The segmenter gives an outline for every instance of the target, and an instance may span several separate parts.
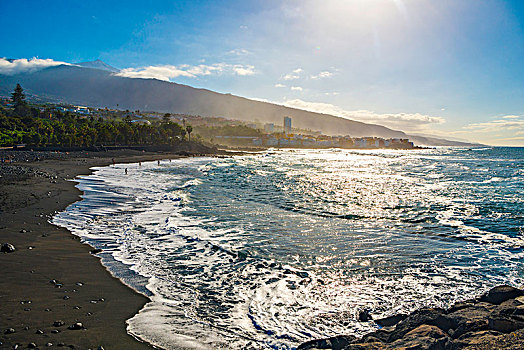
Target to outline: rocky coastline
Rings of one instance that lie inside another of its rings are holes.
[[[505,285],[493,288],[478,298],[458,303],[448,309],[432,308],[420,309],[408,315],[397,315],[382,319],[373,320],[369,314],[369,322],[374,322],[379,329],[360,338],[349,335],[343,335],[330,338],[309,341],[300,345],[297,350],[331,349],[336,350],[393,349],[429,350],[484,349],[504,349],[515,350],[524,348],[524,290]]]

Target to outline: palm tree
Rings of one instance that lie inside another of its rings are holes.
[[[186,128],[186,130],[188,135],[188,139],[190,142],[190,135],[193,130],[191,125],[187,125]]]

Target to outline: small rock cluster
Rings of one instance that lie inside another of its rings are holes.
[[[21,180],[26,179],[30,177],[44,177],[49,175],[39,170],[36,170],[28,166],[23,165],[9,164],[0,164],[0,182],[18,181]]]
[[[418,310],[409,315],[398,315],[375,321],[378,326],[382,328],[359,339],[353,336],[338,336],[327,339],[314,340],[301,344],[296,350],[332,349],[343,350],[385,349],[445,350],[466,349],[524,349],[524,291],[507,285],[502,285],[494,288],[479,298],[455,304],[450,309],[430,308]]]

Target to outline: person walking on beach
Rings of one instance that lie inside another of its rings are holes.
[[[125,169],[125,173],[127,176],[128,172],[128,169],[126,167]]]
[[[160,165],[160,160],[157,160],[157,164]]]
[[[112,163],[114,167],[115,165],[115,160],[116,159],[112,158]]]

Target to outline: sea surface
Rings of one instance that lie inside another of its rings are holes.
[[[102,263],[116,276],[135,289],[151,297],[151,301],[128,322],[128,331],[135,336],[166,349],[195,348],[290,349],[307,340],[341,334],[361,335],[377,328],[373,323],[357,321],[359,312],[366,309],[376,318],[409,312],[424,306],[446,307],[458,301],[476,296],[493,286],[506,283],[521,287],[524,283],[524,148],[486,148],[473,149],[445,148],[417,150],[271,150],[257,154],[224,158],[190,158],[95,168],[92,175],[80,177],[77,187],[84,192],[83,199],[55,216],[53,222],[67,228],[93,246],[102,249]]]

